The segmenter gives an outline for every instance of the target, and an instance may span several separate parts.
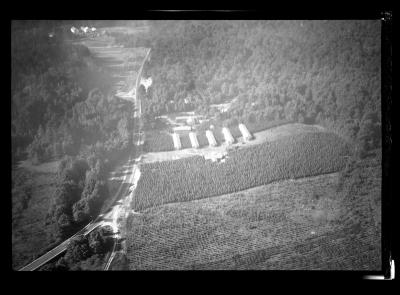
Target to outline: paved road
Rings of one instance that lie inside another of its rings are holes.
[[[103,219],[105,219],[114,212],[109,212],[106,214],[101,214],[94,220],[82,229],[69,238],[59,245],[37,259],[25,266],[18,271],[31,271],[35,270],[41,266],[65,251],[67,249],[68,245],[73,238],[80,235],[87,235],[96,228],[104,224]],[[125,189],[122,189],[124,183],[125,183],[129,173],[125,175],[125,176],[117,192],[114,196],[114,200],[118,199],[122,196],[129,194],[130,187],[125,185]],[[135,95],[129,99],[134,102],[135,106],[134,117],[141,118],[141,104],[136,95]],[[140,76],[142,72],[143,66],[149,55],[150,51],[149,49],[143,61],[136,79],[135,88],[138,84],[138,81],[140,81]],[[107,270],[112,261],[115,255],[115,246],[106,267]],[[107,210],[116,202],[110,202],[109,206],[104,208],[103,212],[107,212]],[[137,127],[138,129],[133,133],[140,133],[141,124],[139,123]],[[141,139],[139,136],[137,144],[139,145]],[[132,155],[128,161],[130,163],[132,159]],[[133,92],[136,94],[136,91]]]
[[[33,271],[57,256],[62,253],[66,250],[71,240],[77,236],[82,235],[87,235],[96,228],[104,223],[103,220],[109,218],[109,213],[105,214],[101,214],[95,219],[79,231],[59,245],[40,257],[24,267],[19,270],[22,271]],[[118,191],[114,196],[114,199],[117,199],[122,196],[126,195],[129,191],[130,187],[125,187],[125,189],[122,189],[123,185],[126,181],[130,174],[126,174],[123,181],[122,181]],[[107,212],[107,210],[115,203],[111,202],[108,206],[103,209],[103,212]]]
[[[118,231],[117,220],[121,215],[126,215],[126,207],[130,205],[130,200],[129,196],[131,196],[133,192],[129,192],[124,201],[128,204],[121,205],[117,205],[113,213],[113,226],[114,232],[117,236],[116,235],[116,240],[111,254],[104,269],[104,270],[108,270],[115,256],[116,252],[116,246],[119,239]],[[132,91],[133,95],[132,99],[134,100],[135,108],[134,117],[141,118],[141,102],[136,90],[138,88],[142,73],[143,68],[145,63],[149,56],[151,49],[149,49],[141,65],[140,69],[136,78],[136,82],[135,84],[134,91]],[[135,170],[140,168],[135,164],[133,168],[133,171],[131,175],[131,179],[135,178],[136,171]],[[137,127],[136,133],[142,134],[141,129],[142,125],[140,120],[136,127]],[[139,147],[142,140],[142,136],[139,136],[136,145]],[[136,156],[139,156],[140,152],[137,148],[136,152]],[[136,184],[134,188],[136,188]]]

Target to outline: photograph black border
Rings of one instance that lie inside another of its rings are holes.
[[[170,19],[174,20],[183,19],[291,19],[380,19],[382,24],[382,49],[381,53],[382,63],[382,152],[382,260],[382,271],[376,271],[207,271],[203,272],[195,271],[193,275],[200,273],[211,273],[215,274],[224,273],[235,276],[246,273],[250,276],[256,276],[268,280],[277,278],[294,279],[301,277],[315,279],[368,279],[368,276],[382,276],[386,279],[390,278],[390,261],[397,255],[394,251],[393,216],[393,143],[393,127],[392,76],[392,45],[393,41],[392,28],[392,11],[379,9],[370,11],[354,11],[345,10],[338,13],[332,12],[289,12],[280,10],[276,11],[265,11],[261,9],[237,10],[203,10],[195,11],[151,9],[145,10],[136,10],[131,13],[124,12],[119,15],[110,15],[104,11],[100,12],[82,13],[72,13],[68,15],[55,15],[51,13],[32,13],[32,11],[12,14],[9,19],[9,27],[12,20],[31,19],[65,19],[78,20],[82,19],[95,20],[105,19],[124,20],[136,19],[141,20]],[[168,274],[162,273],[168,277],[174,274],[187,276],[189,272],[168,271]],[[147,271],[141,274],[135,271],[135,275],[140,277],[144,274],[152,276],[161,272]],[[24,279],[28,274],[20,274],[17,279]],[[120,272],[116,272],[112,275],[120,275]],[[7,116],[3,116],[3,120],[7,120]],[[36,273],[33,277],[40,276]],[[11,254],[10,256],[10,267],[11,265]],[[9,123],[2,126],[7,126]]]

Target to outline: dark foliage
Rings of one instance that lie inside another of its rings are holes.
[[[115,160],[119,154],[130,146],[132,138],[131,132],[133,125],[132,114],[133,110],[130,103],[108,98],[108,94],[112,80],[109,74],[96,65],[95,59],[86,47],[72,43],[59,34],[57,38],[48,38],[49,26],[39,26],[29,29],[16,29],[12,31],[12,126],[11,130],[12,140],[12,155],[14,161],[27,157],[35,163],[39,163],[61,158],[65,155],[74,156],[79,154],[84,155],[92,153]]]
[[[312,124],[320,124],[341,135],[354,143],[361,137],[361,144],[366,150],[380,146],[380,132],[365,132],[361,130],[380,130],[380,106],[381,68],[380,21],[346,21],[274,21],[152,21],[150,33],[135,35],[118,35],[117,40],[126,46],[148,46],[152,48],[151,61],[146,64],[145,72],[153,78],[153,85],[146,98],[145,112],[151,118],[165,113],[192,109],[212,116],[220,121],[218,125],[230,125],[235,120],[249,123],[249,130],[253,132],[259,131],[281,120]],[[231,106],[226,113],[217,113],[209,105],[231,101]],[[366,114],[371,114],[371,117],[365,118]]]
[[[88,221],[98,214],[104,201],[109,195],[108,189],[104,177],[104,166],[101,159],[90,159],[97,164],[90,166],[86,160],[80,159],[66,158],[60,164],[58,174],[58,187],[53,198],[53,204],[48,213],[47,218],[47,223],[53,224],[53,230],[50,234],[55,235],[56,240],[65,238]]]

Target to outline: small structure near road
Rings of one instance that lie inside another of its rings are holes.
[[[85,26],[85,27],[82,26],[80,27],[81,31],[83,31],[86,35],[87,31],[88,33],[89,27]]]
[[[207,160],[211,160],[213,162],[225,162],[225,161],[227,157],[227,152],[225,151],[215,151],[205,154],[204,155],[204,159]]]
[[[98,36],[97,29],[94,27],[82,26],[79,28],[77,28],[73,26],[70,29],[71,33],[77,36],[83,37],[84,36],[92,36],[90,37]]]
[[[199,142],[198,142],[196,134],[194,132],[190,132],[189,135],[190,140],[193,148],[199,148]]]
[[[141,78],[140,83],[140,85],[143,85],[145,89],[146,93],[147,93],[148,88],[152,85],[152,78],[150,77],[146,79],[145,78]]]
[[[245,125],[241,123],[241,124],[238,125],[239,129],[242,134],[244,140],[247,141],[251,140],[253,137]]]
[[[222,129],[223,136],[224,134],[225,142],[229,145],[234,143],[234,139],[231,133],[228,128],[224,127]]]
[[[76,35],[79,34],[79,30],[73,26],[74,27],[70,27],[72,28],[70,29],[72,33]]]
[[[213,134],[211,130],[206,130],[206,136],[208,140],[209,144],[209,146],[213,147],[217,146],[217,143]]]
[[[176,150],[178,150],[182,148],[182,147],[179,134],[175,133],[172,134],[174,146]]]

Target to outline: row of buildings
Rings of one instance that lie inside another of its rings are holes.
[[[228,128],[224,127],[222,130],[225,142],[229,145],[234,143],[236,141],[235,140]],[[248,130],[246,126],[243,124],[239,124],[239,129],[245,141],[249,141],[253,138],[251,134]],[[217,146],[217,142],[212,131],[210,130],[206,130],[206,136],[210,146],[212,147]],[[191,144],[193,148],[199,148],[200,146],[197,137],[196,133],[191,131],[190,133],[189,131],[189,137]],[[174,146],[174,148],[178,150],[182,148],[182,146],[179,133],[175,132],[172,135]]]

